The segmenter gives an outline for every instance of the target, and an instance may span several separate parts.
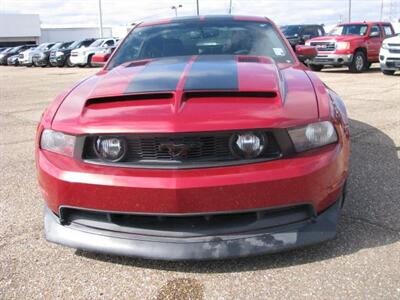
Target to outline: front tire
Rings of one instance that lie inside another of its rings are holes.
[[[89,68],[92,68],[93,67],[92,62],[92,60],[93,54],[89,56],[88,59],[88,63],[87,64]]]
[[[361,73],[365,71],[368,63],[365,56],[364,52],[360,51],[357,51],[354,56],[352,61],[349,67],[350,72],[355,73]]]
[[[74,64],[71,62],[70,57],[69,55],[66,60],[66,66],[69,67],[74,67]]]
[[[323,68],[325,66],[321,65],[316,65],[310,64],[309,67],[312,71],[316,72],[320,72]]]
[[[391,70],[382,70],[382,73],[385,75],[394,75],[395,71]]]

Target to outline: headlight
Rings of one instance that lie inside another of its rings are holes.
[[[387,43],[383,43],[382,45],[382,49],[388,50],[388,48],[389,48]]]
[[[261,155],[265,149],[267,143],[267,139],[265,135],[261,133],[251,132],[245,132],[243,133],[239,133],[232,136],[230,141],[231,149],[234,155],[244,158],[255,158]]]
[[[346,50],[350,49],[350,43],[348,42],[338,42],[336,48],[338,50]]]
[[[111,162],[116,162],[120,161],[125,157],[126,153],[127,144],[125,139],[117,137],[98,137],[94,142],[94,149],[98,157],[103,160]]]
[[[69,135],[49,129],[46,129],[42,132],[40,144],[41,149],[47,150],[53,152],[72,157],[74,150],[76,138],[75,136]]]
[[[332,123],[328,121],[323,121],[325,122],[313,123],[306,126],[297,128],[289,129],[289,134],[297,152],[300,152],[315,148],[321,147],[329,144],[337,142],[338,138],[337,137],[336,131]]]
[[[307,46],[311,46],[311,42],[310,41],[306,41],[305,44]]]
[[[57,51],[56,54],[56,56],[62,56],[65,54],[63,52],[59,51]]]

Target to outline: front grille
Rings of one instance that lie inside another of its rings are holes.
[[[387,60],[400,61],[400,58],[392,57],[388,57]]]
[[[392,53],[396,53],[396,54],[400,53],[400,49],[389,49],[389,52]]]
[[[78,56],[78,53],[76,53],[72,52],[71,55],[72,56]]]
[[[334,42],[311,42],[310,45],[313,46],[317,47],[317,50],[320,51],[334,51],[336,47]]]
[[[389,43],[388,46],[391,47],[400,47],[400,44],[396,43]]]
[[[149,236],[156,236],[182,238],[216,235],[236,234],[244,232],[249,232],[269,228],[288,225],[311,220],[315,217],[315,212],[312,205],[307,204],[288,207],[268,209],[262,209],[254,211],[240,212],[185,214],[177,214],[173,215],[163,214],[159,215],[155,214],[126,213],[110,212],[87,210],[65,207],[60,207],[60,222],[64,225],[71,225],[88,227],[95,229],[117,232],[121,234],[139,234]]]
[[[221,163],[242,163],[244,159],[239,158],[233,154],[231,150],[230,139],[235,132],[213,132],[211,133],[173,134],[149,135],[131,135],[125,136],[127,143],[127,153],[124,159],[117,163],[110,163],[122,166],[130,166],[134,165],[141,166],[148,166],[154,168],[161,167],[170,168],[183,167],[196,167],[217,165]],[[264,131],[267,138],[267,145],[265,151],[256,161],[281,158],[282,154],[276,138],[276,133],[282,130],[275,130],[275,134],[271,131]],[[83,155],[83,160],[90,163],[100,163],[105,164],[97,156],[94,149],[94,141],[96,137],[88,136],[84,142]],[[166,148],[162,146],[167,144],[180,145],[188,145],[190,149],[187,153],[179,157],[173,157]]]

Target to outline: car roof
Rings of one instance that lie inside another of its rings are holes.
[[[173,23],[189,23],[195,21],[227,21],[231,20],[242,21],[265,22],[272,22],[268,18],[264,17],[254,16],[230,15],[206,15],[204,16],[195,16],[181,17],[166,19],[157,20],[149,21],[145,21],[138,24],[138,27],[144,27],[158,25]]]
[[[358,22],[348,22],[337,24],[340,25],[363,25],[361,24],[369,25],[373,24],[388,25],[392,23],[388,22],[374,21],[365,21],[361,22],[362,21]]]
[[[323,26],[321,27],[325,26],[321,24],[285,24],[287,25],[283,25],[280,27],[291,26],[303,26],[301,27],[308,26]]]

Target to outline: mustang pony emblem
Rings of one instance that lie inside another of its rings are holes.
[[[180,144],[168,143],[164,143],[159,145],[159,151],[167,151],[168,153],[173,159],[178,158],[186,157],[189,152],[192,148],[202,146],[198,143],[188,144]]]

